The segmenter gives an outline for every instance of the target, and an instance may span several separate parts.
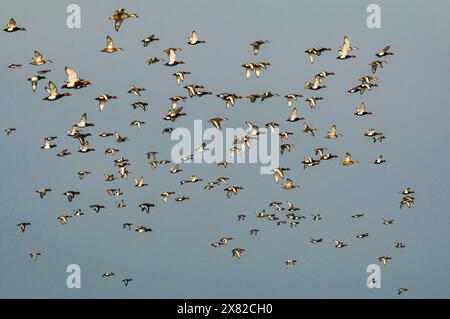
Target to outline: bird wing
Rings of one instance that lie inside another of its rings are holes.
[[[330,132],[329,130],[330,135],[335,135],[336,133],[336,125],[333,125],[330,130]]]
[[[15,22],[14,18],[11,18],[7,25],[8,30],[10,28],[14,29],[16,26],[16,20]]]
[[[35,92],[37,87],[37,81],[31,81],[32,91]]]
[[[167,53],[169,61],[169,62],[167,63],[172,64],[176,62],[176,54],[175,50],[171,49],[169,49]]]
[[[383,52],[385,53],[386,52],[390,49],[390,45],[387,46],[380,51]]]
[[[56,96],[58,93],[57,87],[55,85],[52,81],[49,81],[48,86],[47,85],[46,90],[49,95],[49,97],[52,96]]]
[[[313,63],[314,62],[315,54],[311,52],[309,54],[308,52],[310,62]]]
[[[71,68],[66,66],[65,69],[65,71],[67,75],[67,83],[74,83],[79,81],[79,78],[75,70]]]
[[[344,49],[348,51],[350,50],[351,46],[350,39],[346,36],[345,35],[343,44],[342,48],[344,51]]]
[[[321,80],[319,76],[316,76],[314,79],[313,87],[316,87],[320,86]]]
[[[35,59],[33,59],[37,62],[39,62],[43,60],[42,58],[43,58],[41,53],[35,50],[34,53]]]
[[[345,155],[344,160],[344,162],[351,161],[351,157],[350,153],[347,152]]]
[[[191,39],[191,43],[194,43],[198,42],[198,36],[196,32],[197,31],[192,31]]]
[[[82,114],[80,122],[86,123],[87,119],[87,113],[86,112]]]
[[[256,77],[260,77],[261,73],[261,67],[259,66],[255,66],[255,73]]]
[[[113,39],[109,36],[107,36],[106,40],[107,44],[107,48],[114,48],[114,43]]]
[[[104,108],[106,104],[106,101],[104,100],[99,100],[99,108],[100,112],[103,111]]]
[[[359,107],[358,110],[359,112],[363,113],[367,110],[366,109],[364,102],[362,102]]]
[[[298,117],[298,113],[296,108],[295,107],[292,111],[289,119],[292,120],[294,120]]]
[[[118,32],[122,24],[123,20],[124,19],[116,19],[115,22],[115,30]]]

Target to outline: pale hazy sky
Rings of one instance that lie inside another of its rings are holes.
[[[405,298],[450,297],[449,174],[449,61],[450,5],[448,1],[377,1],[381,8],[382,29],[366,28],[366,6],[373,1],[144,1],[75,1],[81,8],[82,28],[75,30],[65,27],[67,1],[39,1],[40,6],[30,6],[28,1],[3,1],[0,18],[3,27],[12,16],[29,31],[10,34],[0,31],[0,128],[16,127],[14,134],[0,136],[2,168],[0,175],[0,297],[49,298],[310,298],[395,298],[397,287],[409,288]],[[283,128],[296,134],[287,141],[296,145],[293,151],[281,157],[281,165],[292,167],[288,175],[303,188],[286,192],[268,175],[259,175],[259,165],[231,165],[226,169],[204,164],[183,165],[184,172],[169,175],[166,165],[152,172],[144,153],[152,149],[159,151],[161,159],[169,159],[172,140],[160,130],[169,126],[192,127],[193,120],[218,116],[230,118],[225,127],[242,127],[246,120],[262,125],[273,120]],[[253,104],[240,99],[235,107],[227,111],[224,102],[212,95],[183,103],[188,116],[171,123],[160,120],[170,105],[168,97],[187,93],[175,83],[172,73],[181,69],[193,72],[185,83],[203,84],[215,93],[234,92],[244,96],[269,90],[283,94],[298,91],[306,95],[303,84],[323,69],[337,74],[327,79],[327,88],[317,93],[326,98],[312,111],[302,101],[299,111],[318,132],[315,139],[301,132],[302,124],[284,122],[290,112],[283,97]],[[41,81],[35,94],[25,79],[39,68],[29,65],[35,49],[54,61],[46,77],[60,86],[65,78],[64,66],[69,65],[94,84],[55,103],[43,102],[45,81]],[[308,218],[294,229],[256,218],[255,213],[275,200],[292,200]],[[378,74],[380,87],[365,95],[345,93],[362,75],[369,74],[375,52],[389,44],[396,55],[386,58],[388,63]],[[345,168],[333,160],[304,171],[299,162],[321,145],[342,157],[348,150],[360,164]],[[77,142],[64,135],[85,111],[96,127],[84,130],[91,133],[90,144],[98,151],[79,155]],[[118,147],[121,155],[130,159],[132,175],[129,181],[103,182],[105,174],[117,173],[111,156],[102,154],[105,147]],[[382,255],[392,256],[392,262],[382,269],[381,289],[366,288],[366,267]],[[182,47],[179,58],[187,62],[182,68],[168,68],[158,64],[148,67],[144,59],[153,56],[164,57],[164,48]],[[222,186],[204,192],[204,183],[222,175],[229,176],[231,184],[246,187],[237,197],[227,200]],[[260,79],[245,80],[242,63],[261,60],[273,63]],[[126,21],[117,34],[109,17],[119,6],[139,14],[140,18]],[[356,59],[341,61],[334,59],[345,34],[359,50]],[[65,271],[68,264],[79,264],[82,272],[81,289],[67,289]],[[146,112],[131,109],[130,104],[140,99],[126,93],[132,84],[147,88],[140,100],[150,103]],[[400,190],[408,185],[416,190],[416,205],[399,210]],[[173,189],[192,198],[188,202],[163,204],[159,193]],[[321,55],[311,66],[304,51],[313,46],[332,47],[335,51]],[[121,187],[128,208],[116,209],[117,199],[106,196],[105,188]],[[362,134],[371,126],[383,132],[387,138],[382,144],[374,144]],[[105,111],[99,114],[95,97],[105,92],[120,97],[107,105]],[[111,138],[101,139],[97,132],[117,130],[131,141],[117,145]],[[122,230],[123,221],[151,227],[154,232],[143,234]],[[108,34],[124,52],[108,55],[101,52]],[[43,136],[58,135],[56,152],[40,150]],[[80,207],[86,215],[73,218],[62,227],[56,217]],[[187,37],[194,28],[208,44],[189,48]],[[374,116],[358,119],[352,112],[363,100]],[[249,43],[257,39],[271,40],[254,58]],[[331,142],[323,137],[333,123],[344,136]],[[206,182],[179,187],[179,181],[195,173]],[[147,200],[156,204],[150,215],[142,214],[136,205]],[[139,41],[153,32],[162,40],[144,48]],[[215,249],[209,245],[225,235],[235,239],[226,246]],[[143,175],[151,186],[141,189],[133,187],[132,178]],[[43,201],[33,191],[44,186],[54,189]],[[71,204],[62,194],[67,189],[82,192]],[[233,260],[230,250],[236,246],[246,249],[240,260]],[[98,202],[108,207],[97,215],[87,206]],[[33,224],[23,235],[15,225],[26,220]],[[382,153],[388,163],[376,167],[370,162]],[[282,264],[288,258],[298,259],[298,264],[287,271]],[[128,124],[136,118],[147,122],[140,131]],[[62,159],[53,154],[66,147],[74,154]],[[93,171],[82,183],[76,174],[81,169]],[[350,245],[343,249],[335,249],[332,240],[340,239]],[[27,254],[36,249],[43,254],[36,263]],[[311,245],[308,238],[324,237],[324,244]],[[119,281],[127,276],[135,279],[126,289]],[[401,251],[393,247],[394,241],[402,241],[408,246]],[[392,226],[381,225],[383,217],[396,219]],[[21,70],[7,69],[9,63],[23,63]],[[320,213],[324,220],[313,223],[311,213]],[[248,220],[238,223],[237,214],[245,211]],[[115,278],[99,278],[106,271],[116,272]],[[358,211],[366,214],[356,221],[349,217]],[[369,232],[368,239],[356,239],[355,234]],[[257,237],[250,237],[249,229],[261,229]]]

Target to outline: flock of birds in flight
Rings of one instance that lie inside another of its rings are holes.
[[[268,205],[274,212],[267,212],[265,208],[255,214],[259,218],[274,222],[278,226],[289,223],[291,228],[295,227],[307,216],[297,213],[300,209],[291,201],[287,201],[286,206],[281,201],[273,201]],[[69,90],[78,90],[91,85],[90,81],[80,78],[74,69],[66,66],[67,79],[61,87],[62,93],[51,80],[45,88],[47,95],[43,100],[54,101],[70,96]],[[376,59],[369,63],[372,74],[358,78],[359,84],[349,89],[347,92],[363,94],[377,87],[377,70],[388,62],[379,59],[394,55],[387,46],[375,54]],[[87,113],[83,113],[80,120],[70,128],[66,135],[80,141],[79,153],[88,153],[96,150],[89,145],[88,137],[93,136],[80,130],[96,126],[88,121]],[[296,105],[304,95],[294,92],[285,95],[288,107],[292,109],[286,121],[291,122],[303,121],[303,132],[316,137],[316,129],[312,127],[300,116]],[[261,133],[258,125],[245,121],[248,128],[246,135],[235,139],[231,152],[238,153],[250,148],[252,143]],[[329,153],[327,148],[318,147],[313,151],[318,158],[304,157],[302,163],[304,169],[319,165],[324,162],[339,157],[335,154]],[[235,197],[244,186],[230,185],[228,177],[223,176],[206,183],[203,190],[207,191],[224,184],[227,198]],[[170,98],[171,107],[162,118],[173,123],[177,118],[187,115],[179,104],[188,100],[187,96],[174,96]],[[146,60],[148,64],[162,63],[169,68],[186,64],[177,59],[177,54],[183,49],[172,47],[163,51],[167,54],[167,61],[158,57],[151,57]],[[257,78],[271,66],[270,61],[243,63],[246,78],[250,79],[253,75]],[[286,176],[290,168],[286,167],[278,167],[273,170],[274,182],[286,181],[280,186],[285,190],[300,188],[294,181]],[[304,89],[311,91],[318,91],[326,88],[325,81],[328,76],[334,76],[335,72],[323,71],[315,76],[312,82],[306,82]],[[358,48],[353,46],[346,35],[342,45],[338,51],[337,60],[355,59]],[[115,31],[120,31],[123,21],[131,18],[139,18],[136,14],[128,13],[123,9],[117,9],[109,19],[115,20]],[[190,99],[214,94],[202,85],[190,84],[184,86]],[[127,180],[130,173],[128,168],[131,164],[127,158],[121,156],[114,159],[114,166],[118,168],[119,178]],[[414,189],[407,187],[401,191],[400,208],[411,207],[414,203]],[[46,79],[49,69],[41,69],[27,79],[30,83],[33,93],[37,90],[39,81]],[[281,141],[280,150],[281,154],[292,151],[294,144],[284,143],[295,133],[281,130],[279,137]],[[238,100],[244,98],[234,93],[220,93],[215,96],[224,101],[227,109],[234,106]],[[170,164],[170,160],[157,160],[158,152],[153,150],[145,153],[153,170],[162,165]],[[311,64],[324,53],[333,49],[324,47],[315,47],[305,51]],[[260,94],[251,94],[246,97],[252,103],[280,96],[278,93],[267,91]],[[189,196],[179,195],[174,191],[165,191],[160,194],[165,204],[172,196],[178,202],[189,200]],[[102,94],[94,99],[98,102],[99,112],[103,111],[107,103],[119,97],[114,95]],[[34,66],[50,65],[53,61],[46,59],[39,51],[34,51],[34,57],[30,64]],[[385,139],[384,133],[370,127],[364,135],[379,143]],[[116,207],[123,208],[127,206],[122,196],[124,195],[120,188],[107,188],[107,195],[122,198]],[[99,132],[99,137],[106,138],[112,136],[117,144],[128,141],[127,136],[122,136],[117,132]],[[111,54],[122,51],[122,48],[116,47],[112,38],[107,35],[105,48],[100,51]],[[152,231],[151,227],[141,225],[134,227],[132,222],[126,222],[121,226],[126,230],[134,229],[137,233],[147,233]],[[258,40],[250,43],[254,56],[258,56],[263,45],[270,45],[268,40]],[[80,208],[70,215],[62,214],[57,218],[62,225],[67,224],[71,218],[84,215]],[[182,85],[191,72],[179,70],[172,74],[175,78],[177,85]],[[58,146],[54,143],[56,136],[45,137],[41,149],[48,151]],[[355,116],[362,117],[373,115],[363,102],[356,108]],[[211,246],[217,248],[227,245],[233,241],[234,237],[228,236],[214,241]],[[14,19],[11,19],[4,30],[9,33],[27,30],[22,27],[18,27]],[[186,43],[193,46],[205,43],[194,30]],[[334,124],[324,137],[331,140],[342,137]],[[304,99],[313,110],[324,97],[312,96]],[[340,163],[345,166],[358,164],[347,151]],[[195,174],[188,178],[180,181],[180,185],[200,182],[204,180]],[[207,121],[221,131],[221,123],[229,118],[216,117]],[[79,191],[69,190],[62,193],[70,202],[80,195]],[[43,187],[35,190],[42,200],[53,190],[48,187]],[[153,34],[141,40],[145,48],[159,39]],[[237,259],[241,258],[246,249],[236,247],[231,249],[232,256]],[[134,178],[134,186],[138,188],[148,186],[143,176]],[[148,213],[156,204],[145,202],[138,205],[142,212]],[[139,97],[146,90],[132,85],[128,93]],[[140,101],[132,104],[133,109],[146,110],[147,103]],[[23,234],[31,224],[28,220],[16,225]],[[169,167],[169,173],[175,174],[183,171],[181,164]],[[111,146],[104,151],[105,155],[115,156],[119,149]],[[95,203],[90,206],[97,214],[107,207],[101,204]],[[287,269],[296,265],[297,259],[287,259],[283,263]],[[264,125],[271,132],[280,127],[278,123],[270,122]],[[334,247],[341,249],[349,245],[343,241],[334,239]],[[67,149],[62,149],[55,154],[60,158],[73,154]],[[91,174],[89,170],[78,171],[79,180],[83,180]],[[377,258],[385,266],[393,259],[388,255]],[[140,128],[146,123],[141,120],[133,120],[130,125]],[[324,242],[324,238],[310,238],[310,244],[319,244]],[[380,155],[373,162],[376,166],[387,161]],[[42,254],[34,250],[30,255],[35,262]],[[115,174],[105,176],[106,183],[117,180]],[[402,249],[407,246],[402,242],[394,242],[394,248]],[[312,221],[322,221],[320,214],[312,214]],[[203,152],[208,150],[204,143],[194,151]],[[247,216],[243,212],[237,216],[238,221],[245,221]],[[17,129],[11,127],[3,130],[8,136]],[[394,223],[394,219],[383,219],[382,224],[389,225]],[[367,238],[369,233],[361,233],[354,236],[359,239]],[[101,277],[113,277],[115,273],[107,270]],[[260,229],[250,229],[250,236],[257,236]],[[20,69],[22,64],[10,64],[9,69]],[[364,213],[351,215],[352,220],[362,218]],[[225,168],[230,164],[224,160],[216,164]],[[126,287],[133,278],[123,278],[122,282]],[[170,133],[177,128],[170,127],[164,129],[162,133]],[[398,295],[406,292],[407,288],[398,288]],[[192,154],[181,160],[186,161],[193,158]],[[285,218],[280,216],[281,212],[286,212]]]

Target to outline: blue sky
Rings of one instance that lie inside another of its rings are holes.
[[[450,265],[449,168],[449,60],[450,4],[446,1],[434,1],[432,6],[423,1],[380,1],[382,28],[369,30],[366,25],[368,2],[294,1],[197,1],[193,2],[77,1],[81,8],[82,29],[66,28],[66,8],[71,2],[39,1],[40,5],[31,7],[27,1],[5,1],[0,16],[3,26],[12,17],[29,31],[10,34],[1,31],[0,128],[15,127],[17,131],[0,137],[3,169],[0,174],[0,256],[0,297],[48,298],[397,298],[396,288],[408,287],[406,298],[449,298],[450,279],[447,274]],[[273,120],[283,128],[296,134],[287,141],[296,145],[293,151],[282,156],[280,165],[292,167],[288,175],[303,188],[284,192],[270,175],[261,175],[257,164],[231,165],[226,169],[204,164],[183,165],[183,172],[171,175],[165,166],[152,172],[144,153],[157,149],[161,159],[169,159],[173,142],[160,131],[167,126],[193,127],[193,120],[213,117],[228,117],[225,127],[243,127],[246,120],[262,125]],[[298,92],[308,95],[303,84],[323,69],[337,73],[326,80],[327,88],[317,93],[325,98],[316,109],[309,109],[303,101],[298,110],[318,132],[315,138],[302,133],[302,122],[285,123],[290,111],[282,97],[252,104],[242,99],[229,111],[215,95],[192,99],[183,104],[188,116],[169,124],[161,119],[170,105],[169,96],[186,94],[170,74],[181,69],[192,71],[185,83],[203,84],[214,93],[235,92],[244,96],[269,90],[283,94]],[[45,77],[60,86],[65,78],[64,66],[68,65],[94,84],[56,102],[43,102],[45,79],[33,94],[26,79],[40,68],[29,65],[35,49],[54,61]],[[256,213],[274,200],[293,201],[308,218],[294,229],[256,218]],[[388,63],[378,74],[380,87],[362,96],[345,92],[363,75],[371,73],[369,64],[377,51],[389,44],[395,55],[387,58]],[[303,171],[300,161],[320,145],[342,157],[348,151],[360,164],[345,168],[333,160]],[[194,173],[208,181],[220,176],[229,176],[231,184],[245,187],[234,199],[226,199],[222,186],[204,192],[202,183],[179,186],[179,181]],[[84,130],[94,135],[89,140],[96,153],[78,154],[78,143],[65,135],[85,111],[96,127]],[[104,182],[104,175],[114,173],[113,157],[102,154],[105,147],[118,147],[121,155],[130,159],[132,175],[129,181]],[[382,269],[381,289],[366,288],[366,267],[382,255],[392,256],[392,262]],[[163,57],[167,47],[182,47],[179,58],[187,63],[181,68],[168,68],[158,64],[147,66],[145,59],[152,56]],[[259,79],[245,80],[242,63],[262,60],[273,64]],[[40,149],[44,136],[58,136],[56,152],[67,147],[74,154],[63,159]],[[358,49],[356,59],[341,61],[334,59],[345,34]],[[81,289],[67,289],[65,271],[68,264],[79,264],[82,272]],[[141,17],[125,21],[118,34],[108,17],[120,6]],[[147,112],[133,110],[129,105],[139,99],[127,93],[132,84],[148,89],[140,99],[149,103]],[[400,190],[409,185],[415,189],[416,205],[399,210]],[[190,196],[192,200],[163,204],[159,194],[169,189]],[[304,51],[317,45],[334,48],[310,64]],[[94,98],[103,93],[120,96],[100,114]],[[105,188],[120,187],[128,207],[116,209],[117,200],[106,195]],[[154,232],[143,234],[121,230],[123,221],[151,227]],[[101,52],[108,34],[125,51],[108,55]],[[375,144],[362,134],[373,126],[388,137],[384,142]],[[118,144],[111,138],[99,138],[98,131],[116,131],[130,138],[129,142]],[[56,217],[80,207],[86,215],[72,218],[67,225],[60,225]],[[190,32],[195,29],[208,44],[191,47],[186,44]],[[352,113],[363,100],[374,116],[357,118]],[[254,58],[249,43],[257,39],[271,40]],[[333,123],[344,136],[331,142],[323,137]],[[215,249],[209,245],[225,235],[235,239],[226,246]],[[150,186],[139,190],[133,187],[132,178],[143,175]],[[144,48],[139,41],[154,32],[161,40]],[[149,215],[140,212],[137,205],[145,201],[157,204]],[[69,189],[82,192],[71,204],[61,194]],[[44,186],[54,189],[43,201],[33,191]],[[232,258],[230,250],[236,246],[246,249],[240,261]],[[97,215],[87,206],[101,202],[107,208]],[[128,125],[135,118],[147,123],[140,131]],[[30,220],[31,226],[23,235],[15,224]],[[298,264],[287,271],[282,264],[289,258],[298,259]],[[343,249],[335,249],[332,240],[341,239],[350,245]],[[83,168],[93,173],[82,182],[76,173]],[[388,163],[377,166],[370,163],[382,153]],[[35,263],[27,255],[35,249],[43,254]],[[324,244],[311,245],[308,238],[324,237]],[[126,289],[119,280],[129,276],[135,279]],[[401,251],[393,247],[394,241],[402,241],[408,246]],[[383,226],[381,218],[395,218],[394,225]],[[99,278],[106,270],[118,274],[113,278]],[[20,70],[9,70],[9,63],[23,63]],[[320,213],[324,220],[314,223],[309,216]],[[251,228],[262,230],[256,238],[248,235]],[[359,240],[354,235],[369,231],[369,238]],[[237,214],[247,213],[247,221],[237,222]],[[355,221],[350,216],[359,211],[366,215]]]

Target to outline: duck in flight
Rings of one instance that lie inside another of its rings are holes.
[[[113,39],[108,35],[106,38],[106,47],[101,50],[103,52],[107,53],[111,53],[118,52],[124,50],[121,48],[115,47]]]
[[[314,60],[316,56],[320,56],[322,52],[328,51],[332,51],[332,49],[330,48],[321,47],[317,47],[315,48],[311,48],[305,51],[306,54],[307,52],[311,64],[314,63]]]
[[[145,183],[144,180],[143,176],[139,177],[141,178],[135,179],[134,178],[135,186],[136,187],[140,188],[141,187],[147,186],[149,185]]]
[[[28,30],[24,27],[18,27],[14,18],[11,18],[7,24],[6,28],[3,29],[3,31],[10,33],[20,31],[26,31]]]
[[[394,53],[389,51],[390,50],[390,46],[391,45],[387,46],[375,54],[378,58],[384,57],[390,55],[394,55]]]
[[[293,108],[290,115],[286,121],[291,122],[295,122],[300,120],[304,120],[304,117],[299,117],[298,114],[297,108]]]
[[[52,191],[52,189],[48,188],[40,188],[35,191],[35,192],[39,194],[40,198],[42,199],[48,194],[46,193]]]
[[[358,161],[353,160],[350,154],[350,153],[347,152],[345,155],[345,156],[342,162],[341,161],[341,165],[347,166],[359,163]]]
[[[325,138],[330,139],[335,139],[339,137],[340,136],[342,136],[342,134],[340,134],[336,133],[337,129],[336,130],[336,125],[333,125],[326,135]]]
[[[242,258],[241,257],[241,255],[245,250],[241,248],[235,248],[233,249],[232,250],[232,256],[238,259]]]
[[[9,64],[8,67],[8,68],[13,69],[20,69],[22,66],[22,64],[11,63],[13,64]]]
[[[145,121],[139,120],[133,120],[130,124],[130,126],[135,126],[139,128],[141,128],[145,123]]]
[[[180,48],[169,48],[163,51],[168,55],[168,62],[163,65],[168,66],[175,66],[179,64],[184,64],[184,62],[182,61],[177,61],[176,56],[176,54],[177,52],[183,50]]]
[[[98,101],[99,111],[102,112],[105,106],[108,101],[114,99],[118,99],[118,97],[116,96],[111,95],[107,94],[103,94],[94,99]]]
[[[401,194],[406,195],[413,194],[416,192],[410,187],[408,187],[399,192]]]
[[[115,22],[115,29],[117,33],[120,29],[122,25],[123,21],[129,18],[138,18],[138,15],[134,13],[128,13],[122,8],[118,8],[109,18],[110,20],[114,20]]]
[[[386,266],[389,261],[393,259],[392,258],[388,256],[381,256],[377,259],[382,263],[383,263],[384,266]]]
[[[356,112],[353,114],[357,116],[371,115],[374,113],[366,111],[366,107],[364,102],[360,102],[362,103],[356,108]]]
[[[317,101],[322,100],[323,100],[323,97],[311,97],[304,100],[309,103],[309,107],[311,108],[315,108],[317,105]]]
[[[129,89],[128,93],[133,94],[137,96],[141,96],[141,93],[139,92],[143,92],[147,89],[143,88],[138,88],[134,85],[132,85],[130,91]]]
[[[260,95],[261,101],[262,102],[266,99],[268,99],[274,97],[278,97],[279,95],[278,93],[274,93],[270,91],[267,91],[265,92]]]
[[[375,74],[378,68],[383,68],[383,64],[387,64],[388,63],[387,61],[375,60],[368,64],[371,66],[372,73]]]
[[[45,89],[48,94],[48,96],[42,99],[45,100],[50,101],[54,101],[66,96],[70,96],[72,94],[68,92],[60,93],[59,93],[57,88],[55,84],[51,81],[49,81],[48,86],[45,87]]]
[[[407,246],[403,243],[401,242],[394,242],[394,247],[398,249],[401,249],[406,247]]]
[[[342,241],[337,240],[333,240],[335,244],[335,247],[338,248],[342,248],[348,246],[347,244],[346,244]]]
[[[252,46],[252,50],[254,55],[258,55],[260,50],[261,45],[268,43],[271,43],[267,40],[257,40],[249,44]]]
[[[155,36],[155,34],[153,34],[151,35],[146,37],[142,40],[140,41],[142,42],[144,47],[147,47],[150,43],[155,41],[159,41],[160,39]]]
[[[397,291],[398,295],[400,295],[407,292],[409,290],[406,288],[398,288]]]
[[[50,136],[44,138],[44,143],[40,148],[42,149],[49,150],[57,146],[55,145],[57,144],[51,144],[51,141],[57,138],[58,137]]]
[[[378,165],[386,162],[386,160],[384,160],[383,155],[380,155],[380,156],[376,158],[373,162],[373,164],[374,164]]]
[[[287,269],[291,267],[296,265],[297,261],[298,260],[293,259],[289,259],[285,261],[285,266]]]
[[[190,41],[186,42],[190,45],[194,45],[206,43],[207,42],[203,40],[199,40],[198,35],[196,31],[192,31],[191,36],[188,37],[188,40]]]
[[[101,277],[104,278],[106,277],[107,278],[111,277],[115,275],[115,273],[111,272],[106,272],[102,274]]]
[[[352,47],[351,44],[350,39],[346,36],[345,35],[344,40],[341,49],[338,50],[339,55],[338,55],[337,59],[344,60],[351,58],[356,58],[356,56],[354,55],[349,54],[350,52],[354,50],[358,50],[358,48],[356,47]]]
[[[231,186],[224,189],[226,192],[227,198],[231,198],[233,195],[237,195],[238,190],[243,190],[243,187],[241,186]]]
[[[8,137],[12,132],[16,131],[16,128],[8,128],[4,129],[4,131]]]
[[[327,85],[321,85],[322,81],[320,77],[316,76],[314,79],[313,83],[307,82],[306,81],[304,89],[315,90],[319,90],[327,87],[325,86]]]
[[[139,233],[151,232],[152,230],[153,229],[143,226],[139,226],[134,230]]]
[[[210,123],[219,130],[221,130],[221,123],[224,121],[228,120],[228,118],[210,118],[212,119],[208,119],[209,124]]]
[[[308,123],[306,122],[304,122],[304,127],[303,132],[309,134],[313,136],[315,136],[315,133],[314,132],[318,129],[310,127]]]
[[[87,112],[83,113],[81,117],[79,122],[73,125],[79,128],[82,128],[91,127],[95,125],[92,123],[88,123],[87,120]]]
[[[34,252],[32,252],[29,254],[32,260],[36,261],[38,257],[42,255],[40,252],[32,251]]]
[[[159,62],[164,62],[164,60],[160,58],[156,57],[151,57],[147,59],[146,60],[146,61],[148,65],[155,64]]]
[[[71,151],[70,153],[67,149],[64,149],[62,150],[55,155],[59,157],[64,157],[70,155],[71,155]]]
[[[31,63],[30,64],[37,66],[39,66],[48,63],[50,63],[54,62],[52,60],[48,60],[44,59],[42,54],[39,51],[35,50],[34,53],[34,57]]]
[[[289,144],[288,143],[280,145],[281,154],[283,155],[286,151],[290,152],[293,148],[295,145],[293,144]]]
[[[31,87],[33,92],[35,92],[37,87],[38,81],[45,79],[45,76],[38,75],[34,75],[27,78],[28,79],[26,80],[31,82]]]
[[[171,195],[175,194],[175,192],[169,191],[165,191],[167,192],[163,192],[163,193],[159,195],[163,198],[164,203],[166,203],[169,199]]]
[[[142,203],[137,207],[141,208],[142,213],[143,212],[146,212],[148,215],[151,207],[155,207],[155,205],[150,203]]]
[[[320,160],[329,160],[333,158],[337,158],[338,157],[337,155],[325,152],[326,151],[329,149],[323,147],[319,147],[314,150],[315,154],[320,156]]]
[[[284,184],[282,186],[283,189],[288,190],[296,188],[300,188],[300,186],[299,185],[295,185],[293,181],[291,179],[287,178],[287,182]]]
[[[67,224],[68,220],[68,218],[69,218],[73,217],[68,215],[63,214],[58,217],[57,218],[60,222],[63,225]]]
[[[87,86],[91,84],[91,82],[87,80],[81,79],[78,76],[75,70],[70,67],[66,66],[65,71],[67,76],[67,80],[65,80],[65,84],[61,88],[68,89],[79,89]]]
[[[126,288],[130,282],[134,280],[131,278],[124,278],[126,279],[122,279],[121,281],[124,285]]]
[[[92,208],[97,214],[101,211],[100,210],[105,208],[105,206],[97,204],[92,204],[94,205],[89,205],[89,208]]]
[[[31,225],[31,223],[27,222],[24,222],[17,224],[17,228],[18,226],[19,228],[20,229],[22,233],[24,233],[27,227]]]
[[[290,108],[295,100],[296,102],[298,97],[303,97],[303,95],[298,93],[292,93],[288,94],[284,96],[287,100],[287,104]]]
[[[263,69],[268,69],[266,68],[272,64],[269,62],[258,62],[253,64],[254,66],[254,71],[257,78],[259,78]]]
[[[274,177],[275,182],[277,183],[281,180],[284,179],[284,172],[290,170],[290,168],[286,168],[278,167],[273,169]]]
[[[415,198],[408,195],[404,196],[400,203],[400,209],[404,207],[406,205],[409,209],[415,202]]]
[[[280,132],[279,134],[281,142],[284,142],[288,140],[290,136],[294,135],[293,134],[292,132],[284,131]]]
[[[185,78],[186,75],[190,75],[192,73],[188,71],[179,71],[171,75],[175,76],[177,84],[180,85],[184,82]]]
[[[65,196],[66,196],[69,202],[73,202],[72,201],[75,197],[76,195],[80,195],[80,192],[76,191],[67,191],[62,194]]]
[[[313,159],[312,157],[304,157],[304,159],[301,163],[303,164],[303,168],[306,169],[308,167],[310,167],[321,164],[320,163],[320,160]]]

